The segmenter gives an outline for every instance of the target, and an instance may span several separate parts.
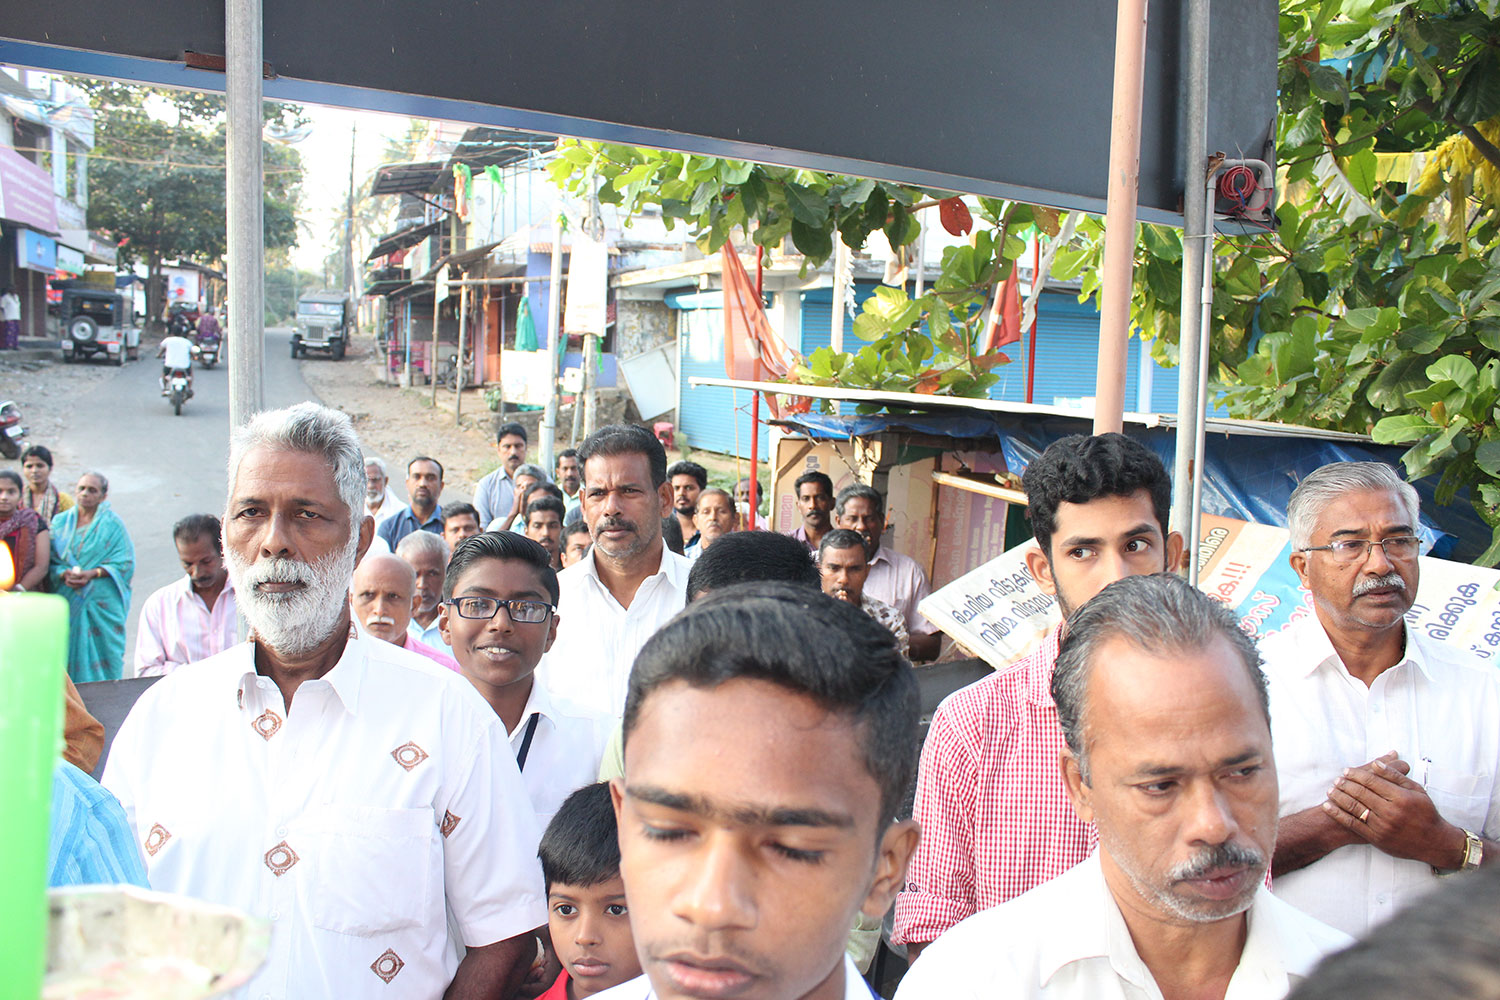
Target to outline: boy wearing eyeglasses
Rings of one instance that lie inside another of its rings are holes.
[[[538,543],[514,532],[500,531],[475,535],[457,544],[447,565],[439,626],[463,674],[503,721],[525,786],[541,825],[545,825],[572,791],[594,781],[608,736],[607,722],[550,695],[544,685],[534,682],[534,670],[557,636],[559,585],[548,552]]]
[[[1289,500],[1290,563],[1311,597],[1311,612],[1259,644],[1268,683],[1280,796],[1278,833],[1272,866],[1274,893],[1323,922],[1358,937],[1431,889],[1439,877],[1498,861],[1500,830],[1500,671],[1445,635],[1413,628],[1404,618],[1417,598],[1419,580],[1418,493],[1389,466],[1372,461],[1326,464],[1304,478]],[[1439,604],[1451,598],[1440,589],[1428,599]]]

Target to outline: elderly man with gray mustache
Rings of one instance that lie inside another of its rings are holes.
[[[1433,888],[1441,876],[1500,861],[1500,670],[1469,652],[1424,634],[1404,621],[1418,594],[1418,494],[1389,466],[1365,461],[1325,465],[1304,478],[1289,500],[1290,562],[1312,598],[1313,613],[1260,643],[1269,684],[1280,791],[1280,827],[1273,867],[1274,891],[1295,906],[1357,937]]]
[[[122,803],[145,858],[151,887],[233,906],[271,921],[270,957],[238,997],[331,997],[496,998],[508,996],[534,957],[532,929],[545,922],[545,903],[535,849],[539,831],[501,722],[463,677],[417,654],[354,631],[346,589],[357,560],[370,545],[374,524],[365,511],[363,459],[347,415],[308,403],[260,414],[233,435],[223,545],[251,639],[172,674],[143,695],[116,736],[103,781]]]

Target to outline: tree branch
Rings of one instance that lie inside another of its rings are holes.
[[[1494,166],[1500,169],[1500,150],[1480,133],[1476,126],[1470,125],[1464,125],[1459,127],[1461,132],[1482,156]]]

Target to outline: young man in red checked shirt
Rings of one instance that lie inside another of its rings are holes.
[[[902,892],[897,896],[893,941],[905,944],[913,961],[921,949],[959,921],[1044,883],[1087,858],[1095,833],[1074,814],[1058,767],[1065,744],[1049,689],[1062,629],[1052,632],[1035,653],[948,697],[934,715],[921,755],[914,814],[923,831]],[[1075,435],[1055,442],[1028,467],[1022,479],[1038,549],[1027,556],[1028,567],[1042,590],[1055,596],[1065,623],[1072,612],[1116,579],[1177,569],[1182,553],[1182,537],[1168,530],[1170,479],[1160,460],[1140,443],[1113,433],[1096,436]]]

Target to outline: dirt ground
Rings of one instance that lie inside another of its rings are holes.
[[[78,409],[98,385],[114,374],[115,368],[97,364],[66,365],[59,361],[0,361],[0,401],[12,400],[20,407],[29,430],[25,444],[43,444],[52,450],[57,467],[75,470],[79,468],[81,457],[69,448],[67,430]]]
[[[401,478],[400,470],[412,456],[427,454],[444,463],[446,499],[471,498],[477,481],[498,465],[493,436],[498,416],[487,408],[481,389],[464,390],[460,421],[454,421],[454,391],[439,387],[434,405],[430,386],[407,388],[383,384],[372,338],[356,337],[344,361],[310,358],[300,361],[302,376],[324,403],[350,414],[366,453],[381,456],[392,470],[393,483]],[[680,449],[668,456],[671,462],[685,457],[706,466],[712,484],[729,489],[746,471],[749,463],[712,453]],[[559,414],[558,448],[567,447],[573,408],[564,406]],[[535,460],[537,413],[507,415],[506,419],[518,419],[531,429],[531,460]],[[763,490],[770,478],[762,474]]]

